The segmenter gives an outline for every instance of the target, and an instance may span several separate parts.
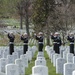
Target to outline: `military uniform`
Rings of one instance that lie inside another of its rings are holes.
[[[74,55],[74,35],[73,37],[69,36],[67,36],[67,39],[70,43],[70,53],[73,53]]]
[[[25,55],[28,50],[28,37],[21,36],[21,40],[25,41],[24,42],[24,45],[23,52]]]
[[[53,36],[52,34],[51,38],[53,41],[54,48],[53,48],[56,54],[57,52],[59,54],[60,53],[59,49],[60,51],[61,42],[61,38],[58,36]]]
[[[9,46],[10,54],[11,56],[14,51],[14,42],[15,36],[13,35],[8,34],[9,42],[10,40]]]
[[[36,36],[36,40],[38,40],[39,50],[39,52],[42,52],[43,50],[43,36],[39,36],[41,37]]]

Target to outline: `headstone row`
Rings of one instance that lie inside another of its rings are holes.
[[[70,54],[69,46],[61,46],[60,49],[60,54],[56,54],[53,49],[53,47],[47,46],[46,45],[45,50],[46,50],[49,57],[50,60],[51,58],[51,62],[52,62],[54,67],[56,67],[56,72],[57,74],[68,75],[75,75],[75,57],[71,52]]]
[[[16,48],[15,51],[15,53],[14,51],[12,55],[9,55],[9,53],[8,48],[7,50],[6,47],[4,51],[2,47],[1,53],[3,53],[6,55],[1,56],[0,61],[0,75],[25,75],[25,68],[28,67],[28,61],[31,61],[33,56],[34,56],[35,52],[36,52],[37,48],[36,46],[32,46],[34,47],[29,47],[27,52],[28,53],[24,54],[23,53],[21,50],[22,47],[14,47]],[[20,48],[19,52],[18,49],[18,48]],[[1,54],[1,55],[2,55],[3,54]],[[3,58],[3,56],[4,56],[4,57]]]
[[[48,75],[48,67],[46,65],[46,61],[44,56],[44,52],[38,52],[38,53],[37,57],[35,61],[35,65],[36,66],[32,67],[32,75]]]

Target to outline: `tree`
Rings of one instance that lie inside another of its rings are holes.
[[[17,5],[18,13],[20,16],[20,29],[23,29],[23,22],[24,10],[24,0],[22,0],[18,2]]]
[[[30,8],[31,4],[30,0],[24,0],[24,12],[25,16],[24,14],[26,28],[26,31],[30,37],[29,29],[29,25],[30,13]]]
[[[49,39],[50,31],[49,31],[50,29],[49,29],[51,25],[50,25],[50,23],[48,22],[50,18],[51,19],[49,16],[55,17],[53,15],[55,11],[54,11],[55,10],[55,0],[36,0],[34,1],[34,5],[33,5],[33,16],[32,15],[33,23],[34,23],[36,29],[38,27],[38,29],[41,29],[39,31],[44,31],[47,35],[46,36],[47,37],[47,45],[50,45],[50,43],[49,40],[50,38]],[[40,27],[40,28],[39,27]],[[44,30],[45,30],[45,31]]]
[[[19,11],[18,11],[20,16],[21,22],[20,26],[22,27],[20,27],[22,30],[23,26],[22,28],[23,18],[25,21],[24,20],[26,27],[26,31],[28,34],[29,35],[30,35],[29,30],[29,25],[30,13],[30,9],[29,9],[31,4],[30,0],[23,0],[19,1],[19,2],[17,7]]]

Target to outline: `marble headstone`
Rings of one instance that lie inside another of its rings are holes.
[[[19,69],[18,66],[19,65],[13,64],[10,64],[6,65],[6,75],[19,75],[19,70],[17,69]]]
[[[75,64],[69,63],[65,63],[64,66],[64,75],[72,75],[72,73],[75,69]]]

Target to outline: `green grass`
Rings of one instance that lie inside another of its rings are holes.
[[[48,69],[48,75],[62,75],[60,74],[56,74],[55,66],[54,68],[52,63],[51,62],[51,61],[48,56],[45,50],[44,53],[44,54],[46,61]],[[32,60],[29,64],[28,68],[25,69],[26,73],[25,71],[25,75],[29,75],[32,74],[32,68],[35,64],[35,61],[37,56],[37,52],[36,52]]]
[[[37,56],[37,52],[36,52],[31,62],[29,63],[28,68],[25,69],[26,73],[25,71],[25,75],[29,75],[32,74],[32,68],[35,64],[35,61]]]
[[[4,23],[5,24],[11,26],[15,26],[16,24],[16,26],[20,24],[18,20],[16,19],[2,19]]]
[[[62,75],[60,74],[56,74],[56,70],[54,66],[53,68],[53,63],[52,65],[51,61],[48,56],[45,50],[44,55],[45,56],[48,69],[48,75]]]

